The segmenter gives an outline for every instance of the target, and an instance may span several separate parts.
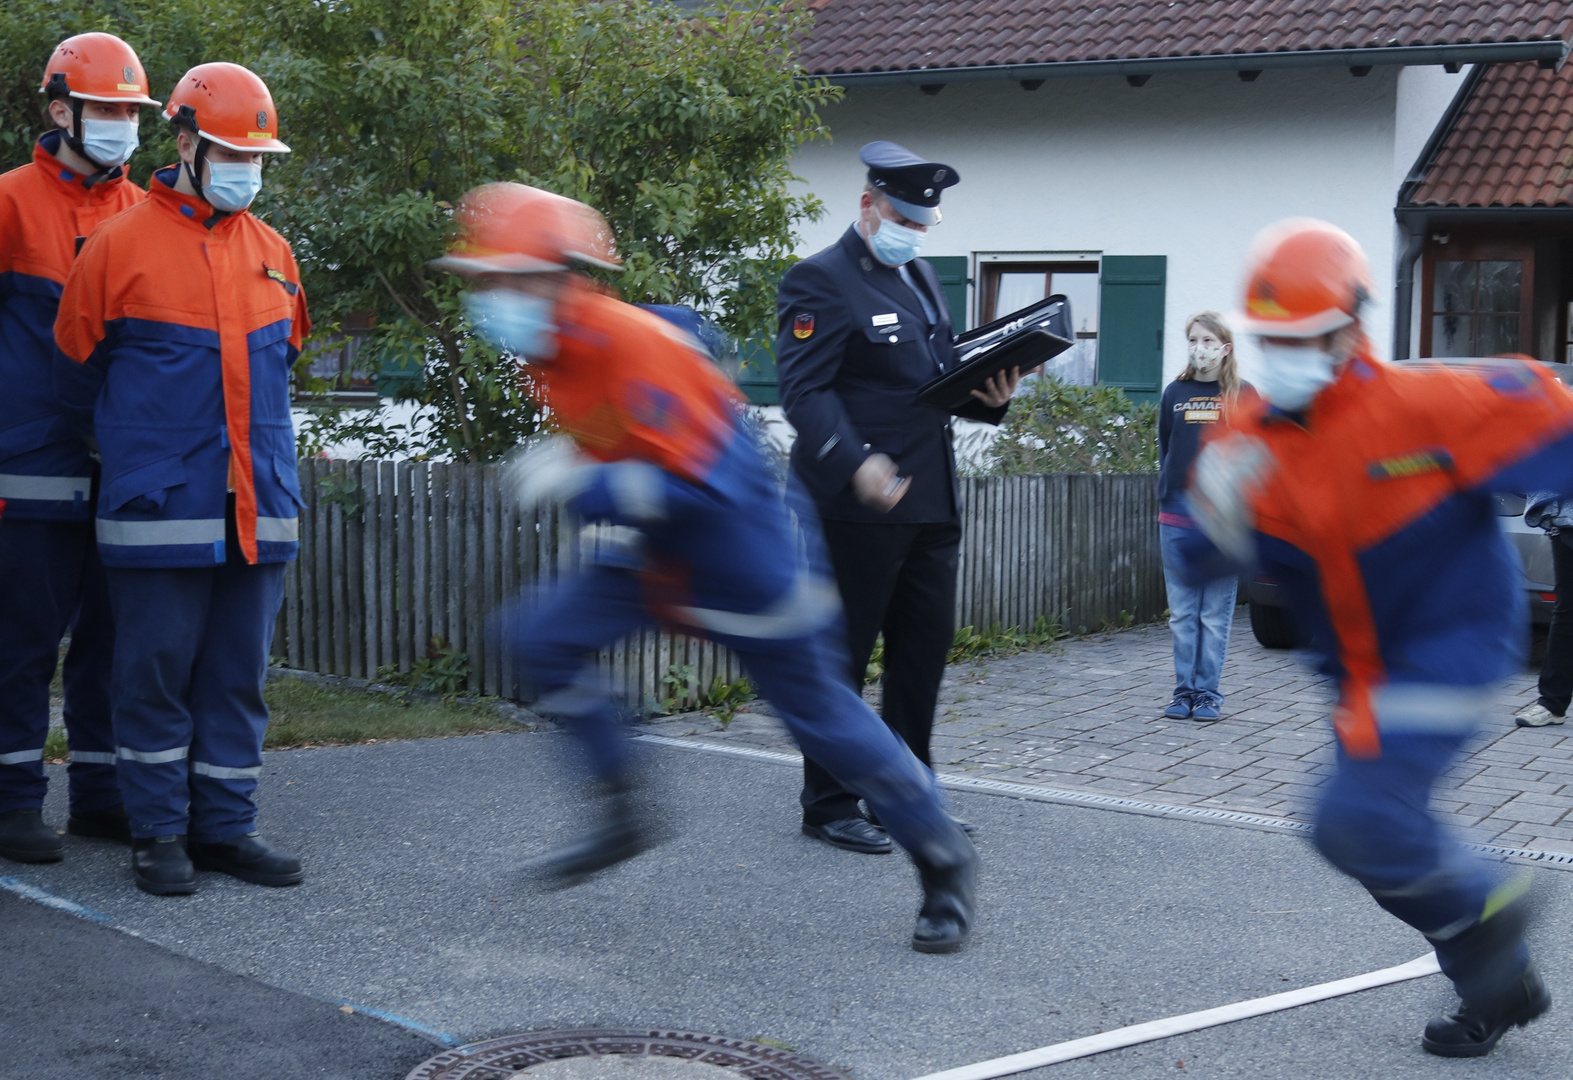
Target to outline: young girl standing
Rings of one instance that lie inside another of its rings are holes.
[[[1159,411],[1160,499],[1159,528],[1173,642],[1176,689],[1163,715],[1176,719],[1219,720],[1224,699],[1218,688],[1236,605],[1237,578],[1227,577],[1189,585],[1181,575],[1177,544],[1194,525],[1183,495],[1205,430],[1217,421],[1247,385],[1238,378],[1232,333],[1217,312],[1203,311],[1187,320],[1188,364],[1165,389]]]

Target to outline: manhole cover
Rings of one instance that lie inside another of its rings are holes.
[[[463,1046],[440,1054],[416,1067],[405,1080],[739,1080],[846,1080],[843,1074],[785,1050],[722,1036],[661,1030],[571,1029],[521,1034]]]

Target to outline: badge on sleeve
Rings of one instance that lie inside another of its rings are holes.
[[[794,319],[792,330],[793,336],[801,341],[812,336],[815,326],[815,317],[813,313],[798,313]]]

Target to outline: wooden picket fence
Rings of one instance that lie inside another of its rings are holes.
[[[579,560],[578,526],[552,507],[522,512],[502,491],[496,465],[307,459],[299,463],[303,498],[299,559],[289,566],[272,652],[291,668],[374,679],[380,670],[410,671],[417,663],[466,664],[469,691],[516,698],[518,687],[510,658],[487,619],[523,589],[572,569]],[[1030,628],[1040,617],[1073,631],[1153,618],[1165,607],[1157,528],[1155,474],[963,478],[963,531],[956,625]],[[603,653],[601,665],[614,690],[633,701],[691,696],[717,678],[728,683],[742,676],[735,656],[706,642],[648,631]]]

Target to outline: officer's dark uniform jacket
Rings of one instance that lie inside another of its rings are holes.
[[[793,467],[811,491],[823,517],[839,521],[913,524],[954,520],[958,513],[958,493],[949,413],[917,402],[917,390],[956,362],[948,309],[934,270],[919,258],[905,266],[914,284],[924,291],[937,319],[931,324],[920,301],[898,271],[876,261],[854,225],[834,245],[798,263],[783,277],[778,296],[777,366],[784,409],[798,435],[792,453]],[[912,485],[889,513],[863,506],[849,485],[853,474],[871,453],[886,453]],[[963,417],[997,423],[1006,410],[978,405],[957,411]]]

